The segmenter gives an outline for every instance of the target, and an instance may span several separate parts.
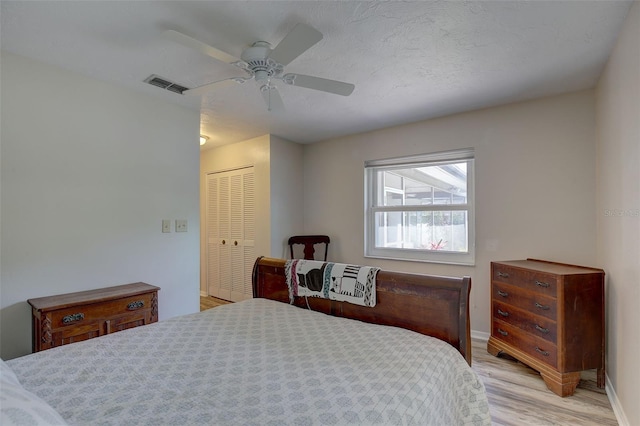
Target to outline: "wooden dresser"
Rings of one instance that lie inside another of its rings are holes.
[[[580,380],[581,370],[597,369],[597,387],[604,387],[605,370],[604,357],[605,332],[604,307],[604,271],[596,269],[532,259],[491,262],[491,282],[492,328],[487,350],[495,356],[505,352],[539,372],[550,390],[562,397],[572,395]]]
[[[27,301],[32,307],[33,329],[33,351],[36,352],[67,344],[85,340],[111,333],[155,322],[158,320],[158,292],[160,288],[144,283],[129,284],[87,291],[31,299]]]

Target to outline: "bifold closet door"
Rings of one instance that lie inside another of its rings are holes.
[[[206,224],[207,246],[207,286],[209,295],[232,301],[237,301],[252,297],[251,274],[256,255],[254,246],[255,234],[255,177],[253,167],[207,175],[207,198],[206,202],[207,220]]]

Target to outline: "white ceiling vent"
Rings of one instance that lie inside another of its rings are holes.
[[[182,94],[185,90],[189,89],[176,83],[170,81],[162,77],[155,75],[151,75],[145,79],[144,82],[176,93]]]

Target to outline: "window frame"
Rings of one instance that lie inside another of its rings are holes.
[[[377,258],[408,261],[464,265],[471,266],[475,265],[475,155],[473,147],[464,149],[401,157],[365,161],[364,172],[365,192],[364,237],[364,256],[368,258]],[[376,214],[380,212],[423,212],[426,211],[465,211],[467,215],[467,252],[437,250],[375,247],[376,233]],[[436,166],[462,162],[467,162],[467,204],[441,204],[419,205],[385,206],[374,206],[377,199],[380,172],[404,168]]]

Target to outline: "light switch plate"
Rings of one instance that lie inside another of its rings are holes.
[[[176,230],[176,232],[187,232],[187,220],[176,220],[175,226]]]
[[[163,219],[162,222],[162,233],[170,233],[171,231],[171,220],[167,219]]]

